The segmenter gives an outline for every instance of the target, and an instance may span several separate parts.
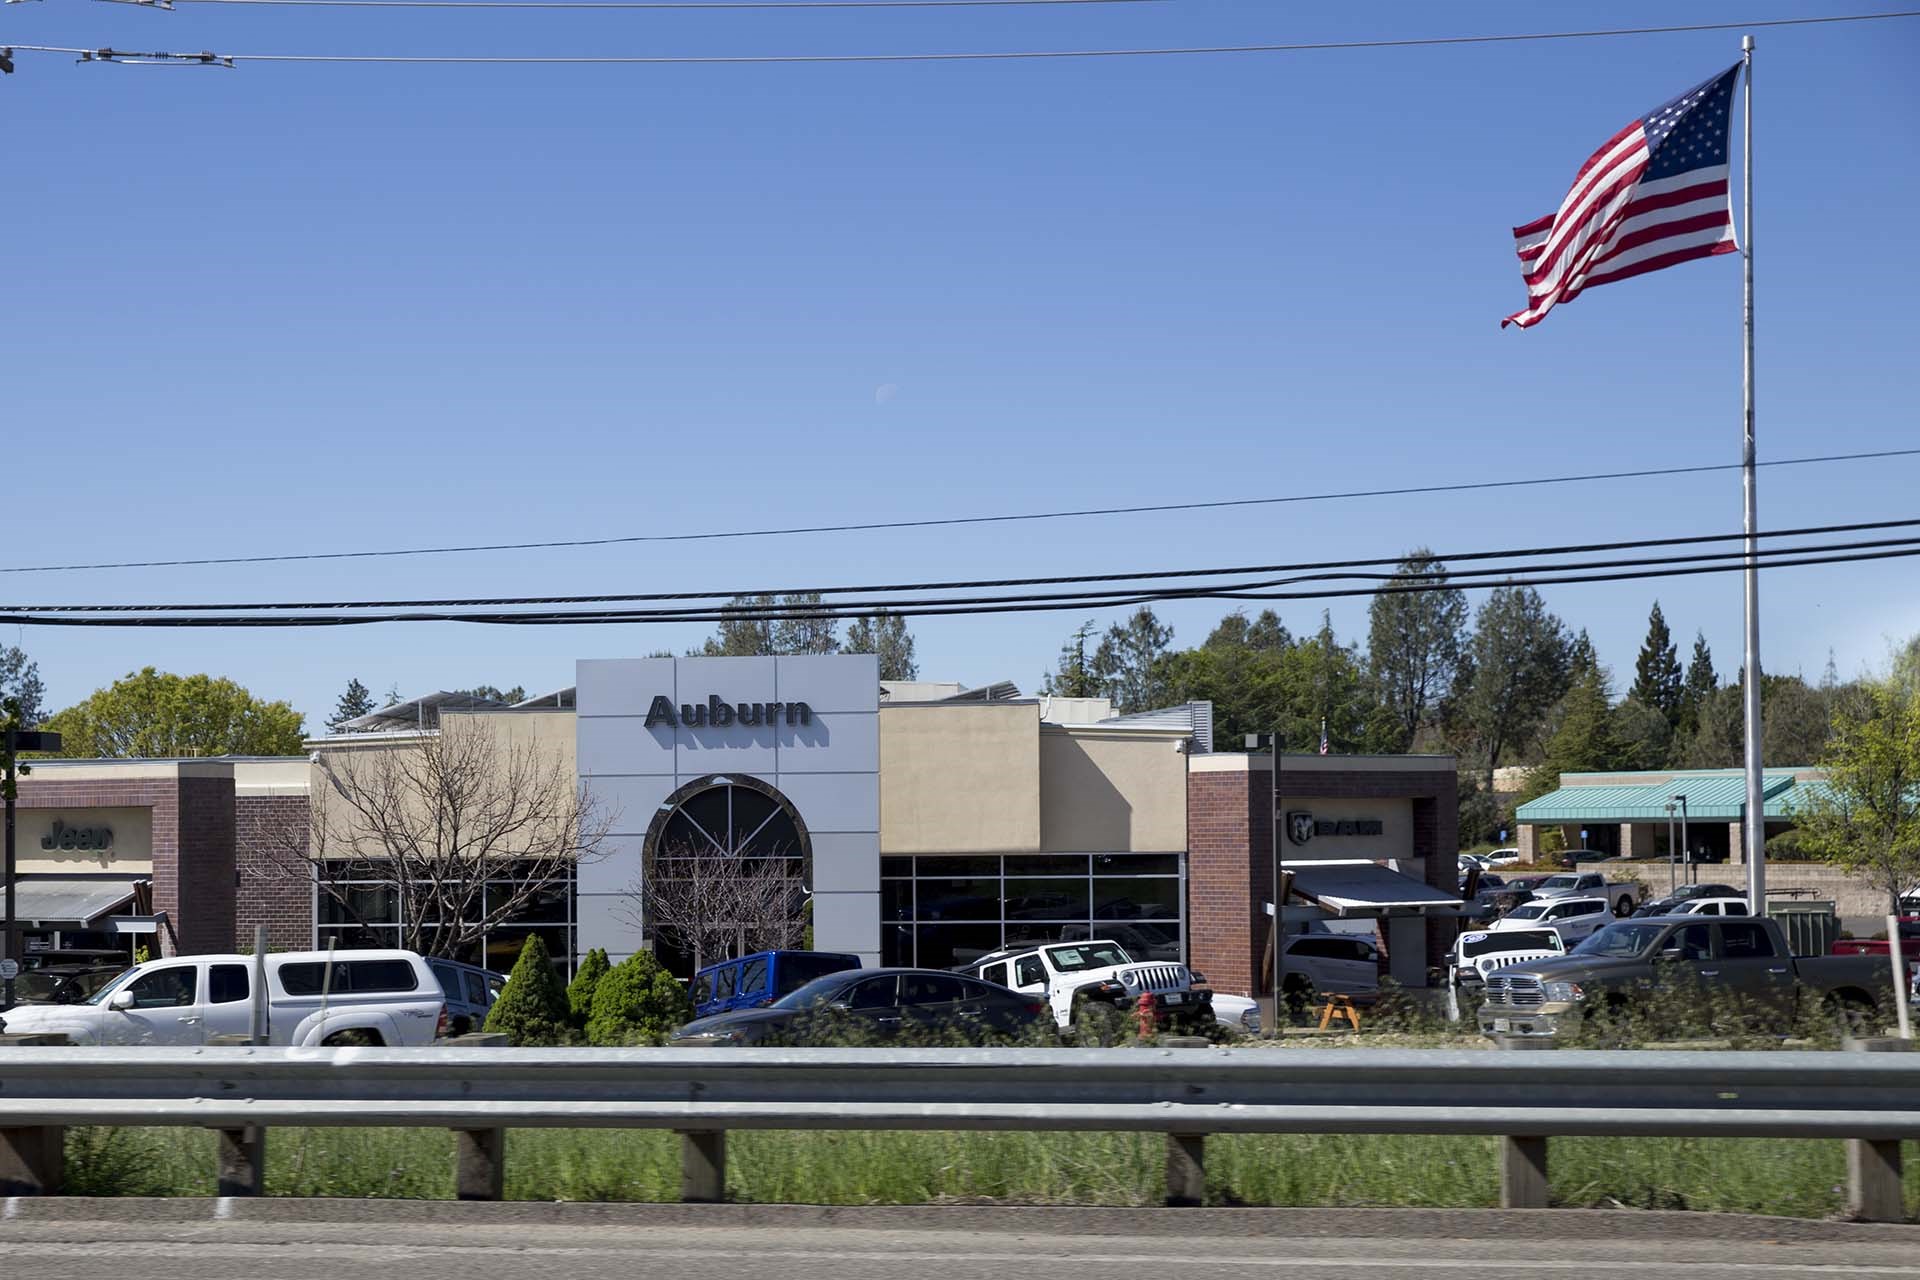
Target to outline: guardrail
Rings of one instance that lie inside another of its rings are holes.
[[[1852,1213],[1869,1221],[1903,1218],[1900,1140],[1920,1136],[1920,1055],[1832,1052],[1561,1051],[1543,1054],[1394,1050],[576,1049],[233,1049],[0,1048],[0,1192],[57,1193],[65,1125],[184,1125],[218,1131],[220,1195],[260,1194],[268,1126],[438,1126],[453,1130],[460,1199],[501,1198],[507,1128],[667,1128],[683,1135],[682,1199],[714,1202],[724,1197],[725,1132],[737,1129],[1064,1130],[1165,1132],[1168,1204],[1202,1202],[1205,1136],[1224,1133],[1475,1134],[1499,1137],[1502,1205],[1521,1208],[1547,1205],[1547,1138],[1580,1135],[1828,1138],[1848,1140]]]

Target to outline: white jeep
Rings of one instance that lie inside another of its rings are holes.
[[[1114,1040],[1125,1020],[1134,1014],[1143,995],[1152,998],[1157,1027],[1203,1033],[1215,1025],[1210,990],[1196,983],[1190,970],[1183,963],[1163,961],[1136,962],[1120,944],[1105,939],[1009,948],[990,954],[963,967],[960,972],[1047,1000],[1060,1031],[1088,1044]]]

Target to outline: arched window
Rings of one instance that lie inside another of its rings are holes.
[[[768,783],[748,775],[711,775],[679,788],[659,809],[649,827],[643,852],[643,918],[656,952],[671,971],[683,976],[717,960],[761,950],[799,947],[804,938],[811,873],[811,847],[804,823],[790,802]]]

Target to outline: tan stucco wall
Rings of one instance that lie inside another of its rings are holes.
[[[372,779],[378,757],[391,752],[418,752],[428,735],[405,733],[356,735],[312,742],[316,757],[309,767],[309,785],[317,826],[323,821],[336,836],[324,854],[345,856],[355,835],[363,839],[373,834],[354,824],[351,807],[329,780],[329,769],[346,778]],[[492,734],[501,771],[505,771],[515,752],[536,751],[541,776],[563,781],[570,788],[577,780],[574,712],[451,713],[442,716],[442,734]],[[362,847],[363,855],[377,852],[377,842]],[[364,781],[355,788],[364,792],[370,784]]]
[[[1186,756],[1174,748],[1185,735],[1045,727],[1039,735],[1041,850],[1049,852],[1184,852],[1186,848]]]
[[[1038,707],[1032,704],[881,705],[879,725],[880,777],[880,845],[883,854],[1037,851],[1040,846],[1041,811]]]

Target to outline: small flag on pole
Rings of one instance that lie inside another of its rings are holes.
[[[1585,161],[1557,212],[1513,229],[1529,297],[1528,307],[1501,322],[1530,328],[1556,305],[1578,296],[1582,290],[1704,257],[1737,251],[1729,195],[1730,117],[1737,65],[1632,122]]]
[[[1329,755],[1330,745],[1327,730],[1327,722],[1323,716],[1321,723],[1321,730],[1318,750],[1320,755]]]

